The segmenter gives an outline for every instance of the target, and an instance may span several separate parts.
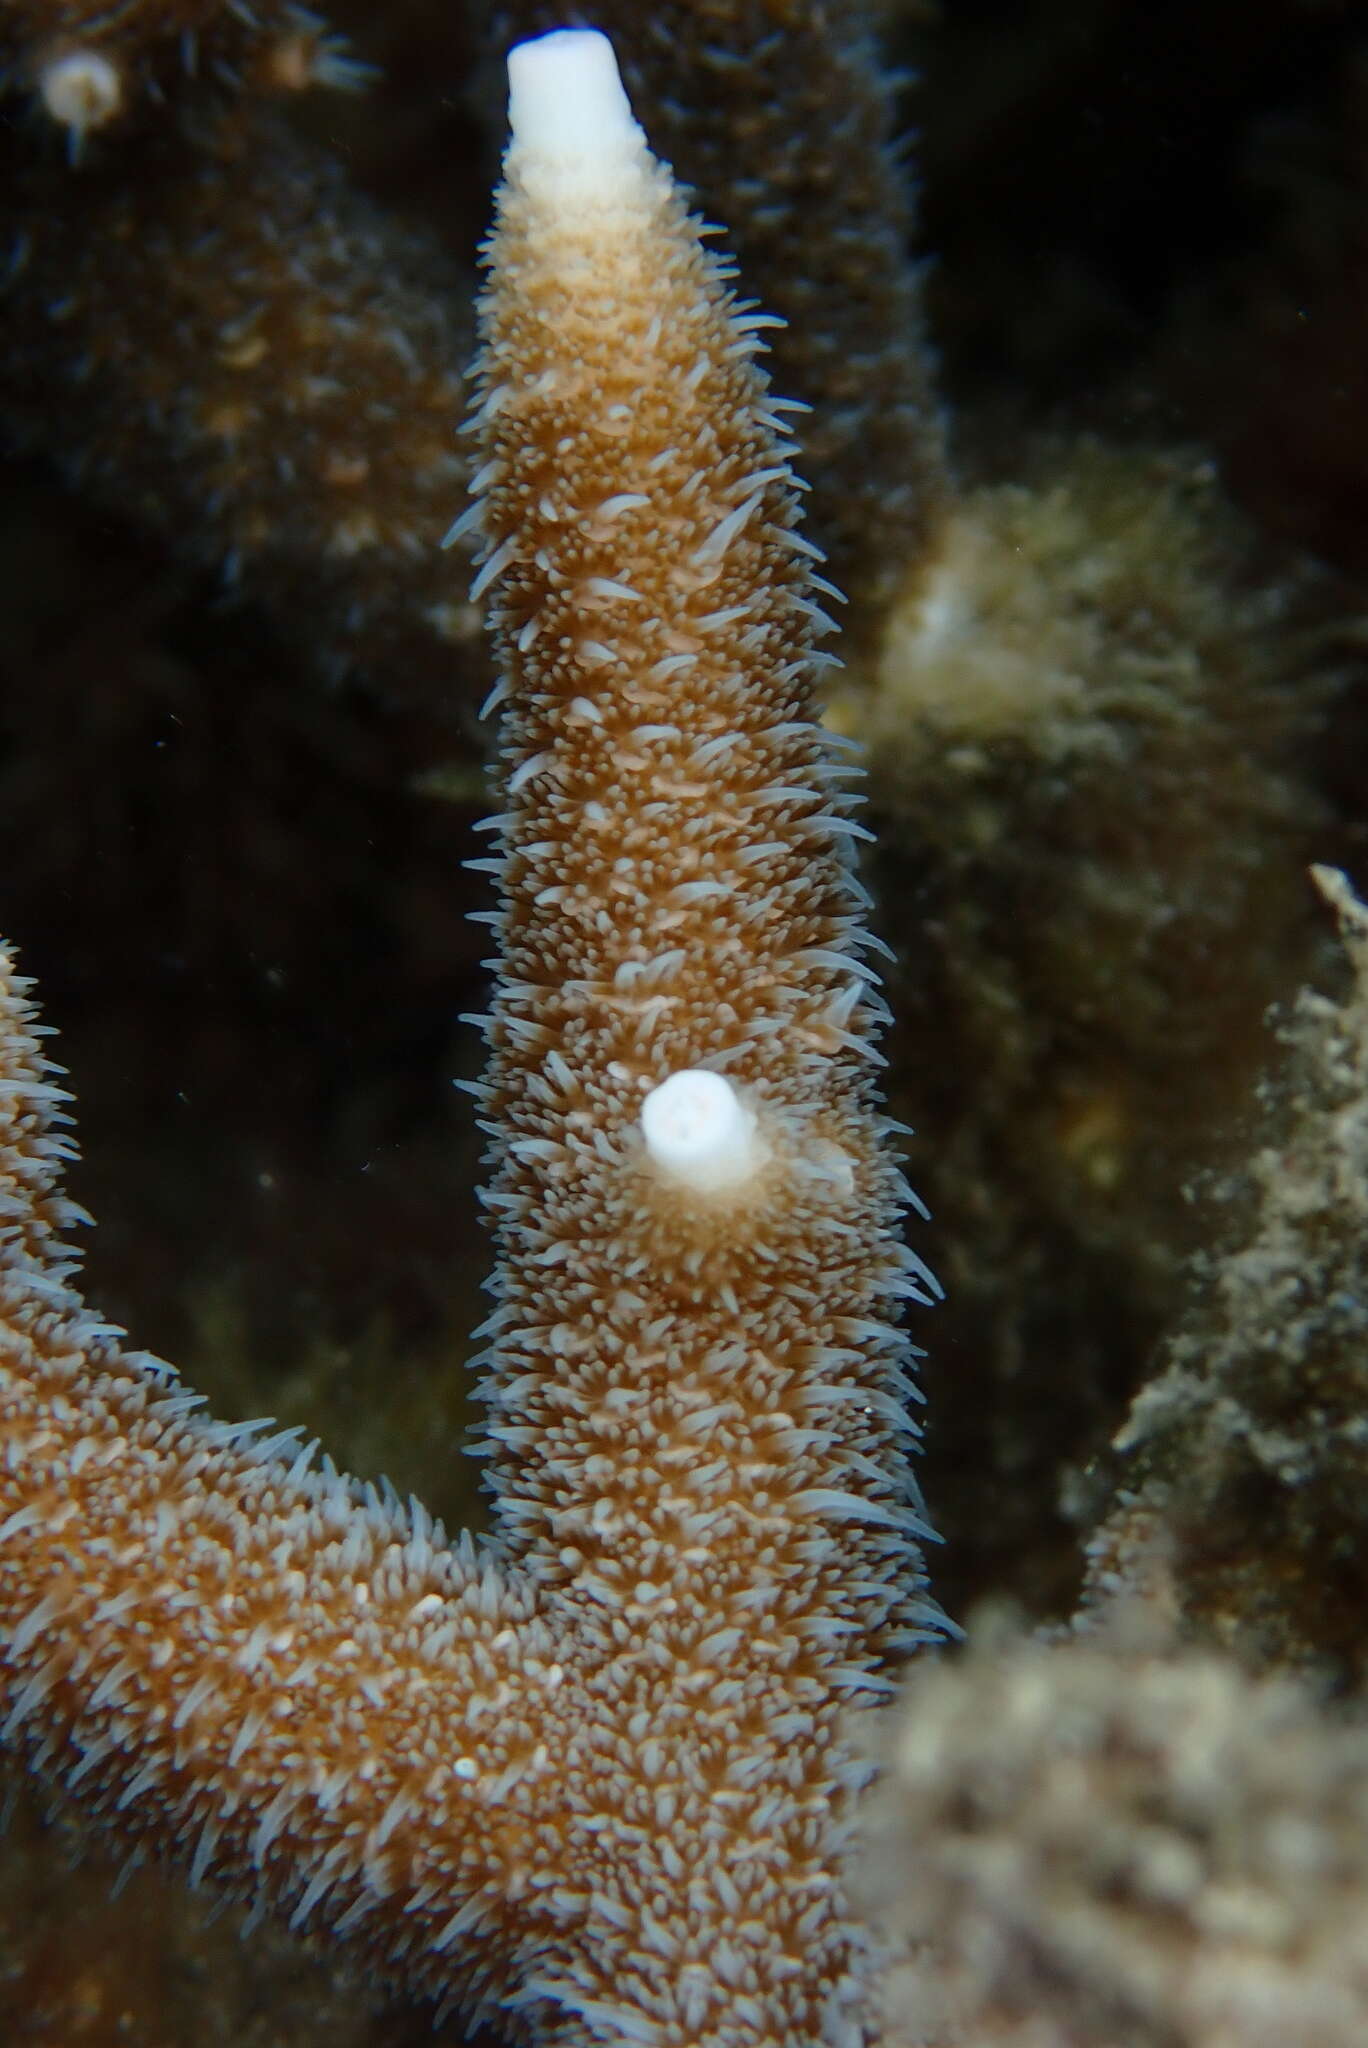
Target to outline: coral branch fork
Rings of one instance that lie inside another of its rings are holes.
[[[898,1316],[934,1286],[899,1234],[906,1194],[873,1100],[881,1005],[851,846],[860,835],[842,763],[815,719],[825,590],[803,536],[782,411],[755,360],[763,319],[742,305],[634,121],[604,37],[570,30],[521,46],[510,59],[511,140],[488,255],[476,404],[475,530],[500,677],[503,811],[493,821],[495,983],[479,1112],[490,1139],[489,1209],[497,1250],[484,1385],[494,1540],[451,1543],[420,1509],[313,1464],[313,1448],[209,1419],[166,1366],[125,1349],[76,1294],[58,1173],[69,1150],[24,983],[7,966],[0,994],[0,1704],[5,1734],[124,1839],[351,1949],[384,1977],[465,2005],[548,2043],[855,2044],[865,2025],[870,1959],[845,1897],[844,1859],[864,1765],[855,1723],[885,1693],[897,1654],[939,1626],[921,1578],[925,1526],[908,1468],[911,1353]]]

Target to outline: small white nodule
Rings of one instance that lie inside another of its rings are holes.
[[[37,76],[38,91],[47,114],[78,139],[111,119],[122,109],[123,89],[120,74],[111,61],[97,50],[75,50],[67,52],[43,65]]]
[[[710,1070],[694,1068],[677,1071],[651,1090],[643,1102],[640,1121],[647,1154],[659,1171],[676,1184],[704,1194],[721,1193],[750,1179],[764,1163],[768,1152],[758,1134],[756,1119],[726,1077]]]
[[[515,45],[508,55],[510,153],[521,160],[536,160],[575,186],[612,185],[626,163],[640,160],[645,147],[643,134],[633,117],[609,39],[598,30],[566,29]]]

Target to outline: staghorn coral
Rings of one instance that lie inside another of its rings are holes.
[[[1353,976],[1342,1001],[1304,990],[1281,1031],[1286,1067],[1268,1087],[1271,1129],[1248,1163],[1243,1188],[1226,1188],[1225,1203],[1243,1212],[1243,1229],[1226,1224],[1227,1246],[1199,1260],[1194,1298],[1117,1438],[1124,1492],[1091,1545],[1090,1594],[1099,1603],[1127,1587],[1163,1601],[1200,1640],[1228,1648],[1252,1669],[1310,1667],[1317,1677],[1361,1690],[1368,1657],[1363,1624],[1368,1563],[1368,1179],[1368,913],[1340,875],[1320,868],[1316,879],[1337,912]]]
[[[411,700],[449,696],[454,654],[478,640],[478,619],[436,545],[463,497],[467,465],[450,432],[472,336],[467,275],[430,234],[392,221],[350,185],[338,160],[305,144],[271,111],[253,107],[190,137],[155,135],[122,148],[123,177],[111,183],[52,163],[26,164],[23,136],[11,135],[3,211],[11,250],[0,339],[5,414],[18,445],[45,447],[94,497],[116,499],[153,529],[178,529],[183,547],[270,607],[285,636],[331,674],[360,668]],[[72,180],[83,186],[83,205],[70,206]]]
[[[30,655],[5,637],[7,893],[78,1073],[101,1220],[91,1292],[185,1362],[181,1241],[197,1242],[203,1266],[241,1255],[244,1209],[260,1285],[328,1329],[365,1284],[424,1288],[408,1240],[425,1238],[433,1266],[467,1238],[450,1208],[462,1165],[447,1160],[441,1100],[454,1057],[441,1017],[479,999],[450,927],[456,831],[382,781],[395,754],[393,728],[334,702],[320,742],[301,664],[276,652],[256,619],[225,620],[203,583],[177,584],[168,543],[148,544],[111,597],[108,559],[129,548],[89,482],[70,519],[84,536]],[[1099,392],[1098,326],[1110,337],[1102,371],[1141,357],[1141,425],[1170,441],[1172,389],[1147,356],[1165,307],[1153,283],[1156,249],[1179,282],[1221,255],[1212,206],[1261,107],[1294,89],[1304,8],[1189,17],[1217,62],[1173,61],[1174,19],[1099,5],[1039,10],[1016,27],[955,9],[915,53],[932,68],[917,108],[925,111],[935,320],[965,445],[992,448],[992,475],[1009,478],[1020,464],[1021,424],[1067,393],[1065,427],[1081,415],[1105,434],[1133,431],[1137,385]],[[1118,1419],[1116,1362],[1144,1342],[1131,1308],[1137,1259],[1151,1279],[1150,1238],[1112,1255],[1068,1229],[1015,1236],[1020,1282],[1000,1294],[989,1342],[1018,1344],[1016,1454],[983,1482],[984,1434],[997,1427],[1003,1390],[986,1391],[958,1288],[938,1327],[935,1416],[958,1385],[975,1431],[932,1429],[938,1495],[956,1528],[976,1538],[956,1582],[983,1587],[1004,1576],[1062,1612],[1056,1497],[1077,1411],[1086,1408],[1107,1435]],[[397,137],[449,113],[462,72],[445,53],[450,9],[411,5],[411,65],[405,90],[341,108],[353,171],[379,160],[384,221],[402,221],[415,196]],[[937,1199],[937,1262],[963,1275],[992,1268],[1003,1216],[1029,1217],[1039,1184],[1030,1151],[1003,1136],[962,1208]],[[1328,783],[1356,835],[1354,726],[1325,711],[1335,761],[1288,761],[1292,799],[1310,813]],[[874,883],[914,936],[941,857],[911,869],[905,853],[872,870]],[[919,1122],[948,1070],[908,1032],[895,1046],[895,1087]],[[383,1456],[395,1476],[438,1463],[449,1418],[435,1384],[414,1446],[393,1433]],[[103,1878],[54,1911],[72,1952],[93,1948]],[[386,1428],[343,1383],[327,1408],[329,1442]],[[907,847],[915,792],[889,786],[882,829]],[[424,1151],[398,1149],[394,1105],[419,1102],[427,1131]],[[256,1376],[234,1400],[274,1408],[273,1362],[256,1345]],[[1203,348],[1228,398],[1243,336]],[[1169,1154],[1175,1192],[1189,1170],[1185,1128],[1147,1136]],[[1192,1090],[1227,1087],[1219,1044],[1192,1068]],[[985,891],[1008,889],[1019,842],[1005,833]],[[1353,537],[1343,498],[1320,508],[1326,545]],[[1279,77],[1261,102],[1249,57],[1262,44],[1273,49]],[[302,1179],[296,1155],[310,1144],[339,1150],[329,1173]],[[9,546],[35,497],[29,470],[19,473]],[[213,1953],[214,1982],[253,1962],[231,1944]],[[353,871],[367,880],[362,918],[332,878]],[[257,1173],[226,1176],[222,1162],[246,1136]],[[1051,1014],[1049,980],[1027,992],[1033,1031]],[[132,2036],[161,2045],[172,2023],[151,2009]],[[1081,280],[1071,266],[1086,236],[1107,257]],[[114,764],[102,758],[111,706],[126,739]],[[7,626],[29,603],[21,569],[6,597]],[[91,142],[106,189],[130,173]],[[469,207],[457,155],[442,204]],[[335,1197],[356,1192],[349,1236],[335,1229]],[[1316,10],[1314,36],[1334,48],[1334,7]],[[376,21],[354,8],[350,22],[375,56]],[[199,96],[182,90],[169,114],[197,120]],[[1315,401],[1338,416],[1338,380],[1322,380]],[[62,216],[93,188],[52,188]],[[1116,1004],[1127,999],[1127,961],[1112,955]],[[915,1016],[916,962],[895,993]],[[196,1052],[211,1037],[217,1057],[209,1087]],[[1304,970],[1290,951],[1281,971],[1289,991]],[[167,1172],[167,1135],[180,1142],[185,1163]],[[1300,373],[1278,388],[1293,403],[1308,382]],[[292,731],[282,748],[270,708],[275,703]],[[194,1372],[214,1373],[215,1332]],[[436,173],[428,166],[418,200],[429,210]],[[385,823],[374,835],[364,813],[378,799]],[[315,631],[306,603],[285,620]],[[1215,760],[1214,791],[1238,764]],[[164,803],[169,763],[179,810]],[[193,1935],[183,1970],[201,1968]],[[1182,1312],[1177,1282],[1162,1311]],[[1183,324],[1167,339],[1191,353]]]
[[[365,204],[333,157],[253,108],[227,123],[187,89],[185,130],[119,153],[119,176],[106,193],[101,160],[83,184],[52,163],[30,166],[28,138],[11,138],[9,317],[0,333],[0,409],[20,446],[45,445],[80,482],[239,581],[330,672],[355,670],[392,694],[444,688],[450,643],[477,630],[432,564],[433,482],[450,508],[455,454],[430,438],[466,319],[468,287],[442,246]],[[685,7],[645,18],[634,8],[604,18],[643,59],[628,71],[635,92],[722,220],[742,223],[746,278],[789,321],[777,344],[781,387],[816,408],[804,441],[818,490],[816,529],[866,622],[921,556],[946,496],[942,424],[931,387],[903,183],[889,149],[889,86],[874,63],[860,9],[792,15],[778,29],[763,8],[725,9],[712,21]],[[519,29],[540,25],[537,9],[523,9]],[[706,107],[707,125],[680,115]]]
[[[847,1718],[879,1697],[895,1649],[940,1627],[920,1585],[922,1522],[906,1464],[910,1351],[895,1319],[928,1280],[896,1232],[904,1192],[870,1099],[873,994],[839,768],[812,717],[820,614],[783,441],[744,315],[630,116],[604,39],[571,33],[514,53],[511,146],[491,249],[478,408],[483,569],[508,699],[493,1059],[480,1096],[492,1136],[498,1247],[488,1398],[498,1541],[449,1545],[423,1509],[310,1467],[315,1446],[204,1418],[164,1364],[123,1348],[75,1294],[58,1173],[70,1151],[21,982],[5,969],[0,1580],[6,1734],[129,1840],[352,1948],[376,1972],[558,2042],[858,2042],[871,1962],[844,1895],[843,1852],[862,1766]]]
[[[1356,2048],[1368,2027],[1368,1961],[1361,1936],[1368,1907],[1368,1726],[1334,1724],[1299,1687],[1254,1681],[1212,1653],[1164,1651],[1151,1641],[1035,1644],[998,1625],[982,1629],[955,1666],[921,1666],[885,1734],[887,1767],[862,1880],[878,1925],[893,1947],[884,2003],[887,2043],[973,2042],[980,2048],[1181,2048]]]
[[[573,17],[607,29],[622,50],[628,85],[676,173],[696,189],[708,218],[728,225],[746,286],[782,324],[771,337],[776,386],[813,409],[802,433],[807,475],[816,488],[811,533],[828,554],[832,576],[852,601],[854,630],[868,630],[932,546],[950,494],[943,422],[925,330],[920,272],[908,261],[914,238],[910,185],[893,145],[895,77],[877,59],[870,9],[860,0],[665,0],[646,9],[625,0],[566,8],[538,0],[495,0],[495,45]]]
[[[30,91],[41,110],[67,132],[77,153],[91,131],[118,130],[163,104],[185,80],[206,72],[217,88],[291,94],[315,85],[355,89],[366,81],[366,67],[348,58],[345,44],[316,12],[285,0],[137,0],[111,7],[105,0],[5,0],[0,12],[0,83]]]

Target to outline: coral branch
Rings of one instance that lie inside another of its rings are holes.
[[[450,1548],[424,1515],[310,1465],[310,1449],[203,1418],[169,1373],[89,1317],[48,1245],[64,1214],[23,991],[8,983],[0,1037],[10,1116],[0,1159],[10,1197],[0,1350],[0,1697],[8,1734],[122,1834],[357,1950],[398,1982],[482,2009],[500,2004],[546,2042],[854,2046],[868,2002],[871,1951],[849,1913],[844,1858],[856,1791],[867,1775],[849,1713],[886,1693],[893,1653],[942,1626],[921,1585],[922,1519],[907,1465],[910,1350],[897,1315],[934,1285],[898,1234],[905,1192],[872,1104],[873,1037],[880,1022],[838,761],[813,719],[822,616],[786,448],[756,353],[755,329],[631,117],[606,40],[571,32],[514,52],[507,173],[490,247],[478,405],[480,545],[506,699],[497,989],[481,1103],[497,1169],[489,1197],[499,1248],[487,1396],[500,1543]]]
[[[123,1349],[75,1296],[55,1233],[72,1219],[53,1188],[54,1167],[68,1149],[46,1122],[50,1092],[24,991],[6,956],[0,968],[0,1044],[5,1078],[0,1166],[6,1223],[0,1329],[0,1604],[5,1630],[4,1736],[59,1773],[93,1817],[117,1824],[126,1841],[190,1860],[195,1879],[279,1905],[300,1925],[325,1915],[379,1951],[450,1947],[451,1891],[495,1884],[496,1847],[476,1818],[493,1782],[516,1781],[531,1749],[514,1697],[551,1678],[544,1634],[529,1626],[527,1595],[505,1591],[466,1541],[453,1548],[422,1510],[310,1467],[316,1445],[211,1421],[161,1362]],[[398,1890],[408,1911],[399,1919],[383,1902]],[[489,1778],[473,1788],[475,1749]]]
[[[878,1639],[906,1558],[898,1429],[866,1394],[887,1388],[890,1304],[921,1283],[896,1240],[897,1181],[868,1115],[871,1034],[883,1011],[864,962],[849,799],[827,789],[841,770],[813,719],[818,610],[785,447],[753,358],[752,322],[733,311],[674,194],[640,151],[570,174],[515,146],[491,260],[480,412],[486,588],[509,701],[500,843],[502,986],[488,1030],[495,1052],[483,1098],[501,1162],[493,1191],[505,1256],[494,1359],[518,1412],[508,1440],[494,1430],[502,1511],[556,1580],[617,1588],[692,1581],[700,1542],[740,1585],[755,1561],[756,1511],[795,1604],[859,1553],[862,1596],[847,1608],[832,1579],[826,1593],[863,1641]],[[693,1067],[723,1072],[755,1123],[766,1164],[739,1182],[692,1199],[642,1151],[636,1123],[649,1093]],[[560,1441],[567,1415],[608,1405],[570,1511]],[[841,1565],[823,1551],[808,1491],[850,1488]],[[716,1427],[733,1448],[731,1481],[709,1488],[689,1448]],[[641,1434],[673,1451],[653,1478],[649,1515],[633,1504]],[[556,1467],[539,1480],[537,1442],[555,1446]]]
[[[812,407],[803,429],[804,464],[815,493],[810,532],[829,554],[832,574],[855,602],[856,624],[866,623],[920,565],[935,536],[948,496],[943,418],[934,387],[913,244],[911,190],[894,149],[894,76],[879,61],[866,0],[799,0],[778,10],[746,0],[659,0],[647,9],[630,0],[603,0],[568,12],[611,33],[622,55],[629,89],[660,151],[699,195],[710,218],[726,223],[746,285],[783,323],[772,336],[776,383],[784,393]],[[567,19],[567,10],[537,0],[494,6],[501,41]]]
[[[160,103],[177,84],[203,71],[221,86],[277,93],[298,91],[315,84],[348,88],[364,83],[367,68],[348,58],[343,40],[329,30],[321,16],[291,0],[257,0],[250,7],[230,0],[130,0],[112,7],[103,0],[8,0],[0,17],[0,84],[16,83],[32,91],[43,110],[68,133],[76,150],[89,132],[119,126]]]
[[[412,694],[451,696],[452,648],[476,645],[479,622],[435,548],[462,494],[467,469],[450,427],[462,401],[460,365],[470,349],[469,279],[430,235],[398,224],[349,187],[339,163],[296,138],[266,110],[252,108],[194,140],[156,137],[125,150],[121,177],[112,186],[56,165],[12,165],[0,209],[11,250],[0,351],[4,418],[20,445],[42,445],[90,491],[188,547],[269,606],[285,635],[328,671],[358,668]]]

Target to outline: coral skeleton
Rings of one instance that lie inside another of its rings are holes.
[[[944,1626],[922,1587],[926,1525],[907,1465],[911,1353],[898,1316],[935,1286],[899,1233],[907,1195],[872,1098],[880,1020],[843,760],[815,721],[823,588],[802,535],[783,421],[756,361],[757,330],[632,118],[605,38],[571,31],[518,48],[510,62],[512,135],[488,258],[476,410],[478,543],[505,704],[490,1068],[478,1091],[494,1169],[487,1199],[499,1248],[485,1381],[495,1540],[450,1543],[421,1507],[314,1465],[315,1444],[212,1420],[166,1365],[125,1347],[76,1294],[59,1171],[71,1151],[23,982],[5,967],[0,1152],[0,1708],[5,1736],[129,1842],[348,1947],[379,1975],[560,2043],[849,2044],[862,2038],[873,1950],[851,1913],[843,1856],[866,1763],[854,1726],[888,1692],[895,1655]]]
[[[678,1070],[650,1090],[642,1104],[640,1121],[647,1157],[662,1176],[701,1193],[721,1193],[753,1180],[770,1153],[757,1134],[756,1118],[724,1075],[706,1068]]]

